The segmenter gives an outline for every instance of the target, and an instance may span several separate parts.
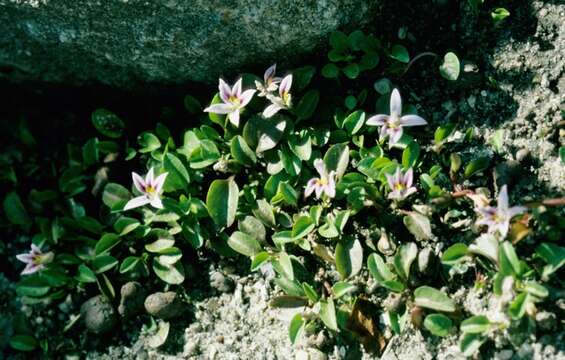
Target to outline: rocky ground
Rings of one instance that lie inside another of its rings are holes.
[[[560,162],[557,149],[565,144],[565,5],[557,1],[513,1],[508,5],[512,15],[499,27],[486,29],[463,1],[461,7],[456,28],[433,31],[433,23],[424,15],[435,16],[428,7],[415,19],[409,18],[423,9],[407,9],[409,4],[385,6],[384,11],[396,11],[394,31],[401,25],[410,24],[409,30],[421,43],[422,50],[441,51],[447,48],[459,48],[457,52],[467,63],[460,83],[454,85],[441,81],[430,73],[438,70],[416,63],[405,76],[406,85],[413,96],[412,101],[420,105],[423,113],[435,125],[457,116],[463,128],[474,126],[479,137],[488,143],[496,130],[505,129],[501,164],[494,175],[500,183],[508,183],[516,193],[532,200],[565,195],[565,168]],[[185,296],[187,304],[184,312],[172,323],[167,343],[159,348],[152,347],[153,333],[136,322],[137,329],[103,351],[92,351],[85,355],[87,359],[319,359],[373,358],[358,349],[350,349],[334,343],[329,335],[324,333],[308,337],[293,347],[288,340],[288,323],[296,310],[272,309],[267,303],[277,291],[268,272],[245,275],[240,271],[234,271],[230,263],[207,269],[211,284]],[[541,312],[539,321],[549,334],[540,339],[520,337],[512,347],[501,338],[494,349],[478,357],[502,359],[565,359],[565,333],[559,325],[563,322],[552,313]],[[425,338],[418,330],[410,330],[400,336],[391,338],[382,359],[461,359],[456,336],[444,338]],[[473,314],[489,311],[489,300],[482,294],[462,289],[455,300]],[[13,290],[0,276],[1,296]],[[14,299],[2,311],[20,306]],[[558,305],[563,310],[563,302],[559,303],[560,294],[555,294]],[[486,151],[484,145],[468,151]],[[417,38],[423,32],[432,40]],[[376,27],[387,28],[386,21]],[[6,340],[0,335],[0,345]],[[396,34],[388,30],[388,37]]]

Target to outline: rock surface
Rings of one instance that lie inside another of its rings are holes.
[[[136,314],[142,309],[144,305],[144,301],[146,293],[140,283],[131,281],[125,284],[121,287],[120,296],[121,294],[120,303],[118,309],[119,314],[124,317],[128,317]]]
[[[98,334],[104,333],[110,331],[115,325],[117,321],[116,311],[103,295],[98,295],[87,300],[81,307],[81,315],[88,330]]]
[[[153,316],[163,319],[168,319],[172,318],[181,314],[183,310],[183,304],[177,293],[171,291],[167,292],[159,292],[149,295],[145,300],[145,308],[148,313]]]
[[[107,1],[31,0],[0,0],[0,75],[15,80],[36,80],[77,84],[94,81],[124,87],[146,82],[165,83],[181,83],[187,80],[214,83],[219,75],[231,75],[251,64],[264,66],[276,61],[284,63],[295,61],[326,43],[328,34],[337,28],[355,28],[372,21],[378,8],[379,0],[318,0],[305,2],[301,0],[279,1],[275,0],[257,1],[248,0],[222,1],[196,0],[190,1],[160,0],[148,2],[136,0]]]

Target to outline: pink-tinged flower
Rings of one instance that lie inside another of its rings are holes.
[[[487,225],[489,233],[493,233],[498,232],[504,239],[508,233],[511,219],[516,215],[525,212],[526,208],[522,206],[509,207],[509,203],[507,190],[507,186],[503,185],[500,190],[497,201],[497,207],[487,206],[475,208],[476,210],[482,217],[476,221],[477,225]]]
[[[27,253],[16,255],[16,258],[20,261],[26,264],[26,266],[20,275],[26,275],[34,273],[41,270],[45,268],[45,264],[49,263],[53,260],[54,256],[53,252],[43,253],[40,248],[33,244],[31,244],[31,249],[29,253]]]
[[[387,181],[391,191],[388,195],[388,198],[399,201],[403,200],[418,190],[412,186],[413,180],[413,171],[411,167],[403,174],[399,166],[396,171],[393,175],[386,174]]]
[[[219,114],[227,114],[228,119],[233,125],[237,127],[239,126],[240,112],[251,100],[256,91],[253,89],[242,91],[242,79],[240,78],[232,88],[220,78],[219,83],[219,94],[223,103],[212,104],[203,111]]]
[[[264,109],[263,116],[266,118],[270,118],[282,109],[287,109],[291,107],[291,96],[290,91],[292,84],[293,79],[292,75],[288,75],[282,79],[279,88],[279,96],[267,95],[267,97],[272,103]]]
[[[160,198],[165,180],[168,174],[167,172],[164,173],[155,178],[153,168],[151,168],[146,175],[145,179],[136,173],[132,172],[133,183],[135,187],[142,195],[134,198],[128,201],[123,210],[128,210],[149,204],[154,207],[159,209],[163,208],[162,202]]]
[[[427,124],[426,120],[417,115],[407,115],[401,116],[402,107],[402,103],[400,95],[397,89],[393,89],[390,100],[390,115],[382,114],[375,115],[367,120],[366,124],[372,126],[381,126],[380,133],[380,141],[389,136],[389,144],[391,145],[397,143],[403,134],[403,127],[419,126]]]
[[[325,165],[322,159],[316,159],[314,162],[314,166],[318,172],[320,176],[319,178],[313,178],[309,180],[306,186],[304,194],[305,198],[310,196],[314,191],[318,200],[322,195],[324,193],[331,198],[335,197],[336,191],[336,187],[335,178],[336,174],[333,170],[328,173]]]
[[[259,92],[258,97],[264,97],[277,90],[278,89],[278,85],[281,81],[281,77],[275,77],[276,69],[276,64],[274,64],[266,70],[264,74],[264,82],[255,81],[256,88]]]

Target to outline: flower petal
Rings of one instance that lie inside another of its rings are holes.
[[[366,124],[370,126],[381,126],[386,124],[388,120],[389,116],[384,114],[379,114],[371,117],[366,121]]]
[[[282,99],[283,96],[284,98],[284,94],[288,93],[290,91],[292,84],[292,82],[293,78],[291,74],[286,76],[285,76],[282,80],[279,87],[279,93]]]
[[[316,159],[313,163],[314,166],[317,171],[322,179],[327,178],[327,173],[324,162],[322,159]]]
[[[331,198],[335,197],[336,194],[335,171],[332,170],[328,176],[328,183],[326,186],[325,191],[327,195]]]
[[[162,190],[164,183],[168,174],[168,172],[165,172],[157,177],[154,181],[154,186],[153,186],[156,192],[156,193],[160,194]]]
[[[276,104],[271,104],[265,108],[262,115],[266,118],[269,118],[273,116],[279,111],[283,108],[282,107]]]
[[[509,222],[508,220],[497,224],[497,229],[502,237],[504,238],[507,236],[509,229]]]
[[[28,275],[36,272],[44,268],[44,265],[40,264],[36,264],[30,263],[31,264],[27,264],[23,271],[22,270],[21,275]]]
[[[147,185],[144,179],[138,174],[134,172],[132,172],[132,178],[134,187],[141,193],[144,193]]]
[[[390,112],[391,116],[394,115],[400,116],[402,109],[402,103],[400,95],[398,90],[394,89],[391,94],[390,101]]]
[[[154,171],[153,167],[151,167],[146,175],[145,180],[146,184],[149,185],[153,185],[154,183]]]
[[[234,110],[234,106],[232,104],[218,103],[217,104],[213,104],[208,107],[204,109],[204,112],[209,112],[219,114],[227,114],[233,111]]]
[[[155,196],[150,202],[150,205],[154,207],[154,208],[161,209],[163,208],[163,205],[161,200],[159,196]]]
[[[252,99],[254,94],[255,94],[256,90],[250,89],[243,92],[240,97],[240,107],[243,107],[247,105]]]
[[[393,128],[388,130],[389,137],[389,145],[395,144],[399,141],[402,136],[403,132],[402,127],[396,127],[398,128]]]
[[[127,202],[123,210],[125,211],[139,207],[143,206],[150,203],[150,200],[145,196],[140,196],[132,199]]]
[[[388,135],[388,128],[386,124],[382,126],[381,127],[379,131],[379,141],[381,141],[387,137]]]
[[[306,198],[312,194],[312,193],[315,189],[318,179],[316,178],[311,178],[307,183],[306,188],[305,186],[304,197]]]
[[[385,176],[387,180],[387,182],[391,190],[393,190],[394,189],[396,184],[395,185],[394,178],[395,178],[394,175],[389,174],[385,173]]]
[[[31,253],[29,254],[33,255],[37,255],[42,253],[40,248],[36,245],[32,243],[31,244]]]
[[[219,94],[221,99],[226,103],[230,102],[229,101],[230,95],[231,97],[232,93],[230,86],[220,78],[219,81]]]
[[[413,169],[411,168],[409,168],[404,175],[403,180],[403,182],[407,188],[410,188],[412,186],[413,180]]]
[[[406,198],[411,195],[417,192],[417,189],[414,187],[410,187],[404,191],[403,198]]]
[[[416,126],[427,125],[427,121],[421,117],[417,115],[406,115],[401,117],[400,122],[401,126],[407,127]]]
[[[270,79],[275,76],[276,70],[276,63],[272,65],[265,71],[264,75],[264,79],[266,85]]]
[[[519,214],[527,211],[527,208],[523,206],[515,206],[513,207],[512,207],[507,210],[507,214],[510,219]]]
[[[239,127],[240,114],[238,109],[236,109],[229,113],[228,116],[229,121],[236,127]]]
[[[320,185],[321,184],[316,184],[315,189],[316,198],[319,200],[324,190],[324,186]]]
[[[235,84],[232,89],[232,96],[238,97],[238,99],[241,95],[242,89],[242,78],[240,78]]]
[[[509,202],[508,197],[507,186],[503,185],[500,190],[499,192],[498,199],[498,210],[504,212],[509,209]]]
[[[16,259],[22,262],[27,263],[31,263],[33,260],[32,255],[27,253],[23,253],[25,254],[20,254],[16,255]]]

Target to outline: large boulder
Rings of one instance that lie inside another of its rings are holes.
[[[354,29],[373,21],[378,8],[378,0],[109,0],[0,0],[0,76],[13,80],[34,80],[75,84],[97,82],[123,87],[129,87],[144,83],[176,84],[191,81],[214,83],[220,74],[230,75],[253,65],[266,66],[275,61],[282,64],[293,63],[326,44],[329,33],[337,29]]]

